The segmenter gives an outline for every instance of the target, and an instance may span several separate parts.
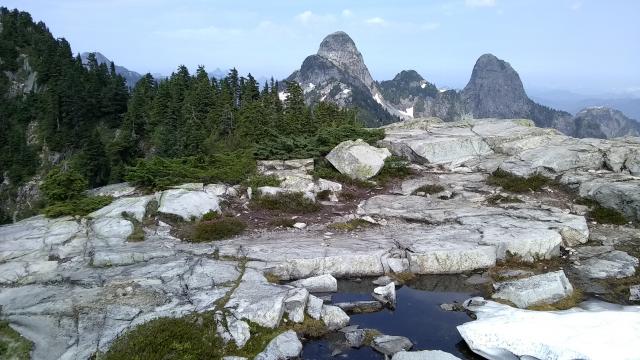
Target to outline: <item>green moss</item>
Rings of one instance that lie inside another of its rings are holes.
[[[509,196],[504,196],[500,194],[496,194],[491,196],[487,198],[487,202],[492,205],[496,205],[506,203],[522,203],[525,201],[523,201],[517,197]]]
[[[428,184],[421,186],[412,192],[412,195],[417,195],[418,193],[433,194],[439,193],[445,190],[446,189],[442,186],[438,184]]]
[[[317,203],[305,197],[303,193],[299,192],[285,192],[275,195],[263,195],[255,196],[252,201],[252,205],[254,208],[291,213],[310,213],[318,211],[320,207]]]
[[[32,347],[32,343],[10,327],[8,322],[4,321],[0,321],[0,358],[8,360],[26,360],[30,359],[30,354]]]
[[[500,169],[496,169],[488,178],[487,181],[489,184],[502,187],[504,190],[517,193],[522,193],[532,191],[538,191],[545,187],[553,184],[553,181],[543,176],[538,174],[527,177],[521,177],[513,175]]]
[[[110,204],[113,200],[113,198],[109,196],[98,196],[88,197],[84,196],[64,201],[56,202],[46,207],[43,211],[45,216],[53,218],[70,215],[73,216],[84,216],[90,213]]]
[[[596,205],[589,211],[588,216],[591,219],[601,224],[610,224],[623,225],[628,222],[624,215],[617,210],[601,206],[602,205]]]
[[[328,228],[339,231],[351,231],[358,230],[370,227],[376,225],[364,220],[359,218],[343,222],[335,223],[328,225]]]
[[[257,174],[248,178],[245,183],[246,186],[255,189],[259,187],[268,186],[276,187],[280,186],[281,182],[279,178],[275,175],[263,175]]]
[[[227,217],[209,221],[202,221],[196,224],[192,236],[186,239],[187,241],[196,242],[206,242],[225,239],[242,233],[246,228],[246,224],[241,220],[234,218],[225,218]]]
[[[576,307],[578,304],[584,300],[584,296],[581,290],[574,288],[573,293],[569,296],[556,302],[551,304],[535,305],[531,306],[527,308],[528,310],[543,311],[550,311],[565,310]]]
[[[379,331],[375,329],[366,329],[365,332],[365,336],[363,341],[363,345],[369,346],[373,343],[373,339],[378,336],[382,335],[383,334]]]

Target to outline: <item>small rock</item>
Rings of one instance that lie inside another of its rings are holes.
[[[387,284],[387,285],[375,288],[372,296],[377,300],[384,304],[394,308],[396,303],[395,285],[396,284],[392,283]]]
[[[405,351],[400,351],[393,355],[392,360],[459,360],[461,359],[449,353],[443,351],[437,350],[426,350],[422,351],[413,351],[409,352]]]
[[[357,324],[352,326],[348,326],[339,330],[344,334],[346,342],[349,346],[354,348],[358,348],[362,346],[367,332],[363,329],[358,329]]]
[[[372,224],[377,224],[377,221],[370,216],[364,216],[359,219],[361,219]]]
[[[445,303],[440,305],[440,308],[445,311],[463,311],[463,308],[461,304],[455,303]]]
[[[299,280],[290,283],[290,285],[297,287],[301,287],[305,288],[310,292],[337,292],[337,281],[331,274],[325,274],[321,275]]]
[[[407,337],[397,336],[381,335],[374,338],[371,346],[377,351],[383,354],[388,356],[392,356],[397,353],[401,351],[405,351],[410,349],[413,345],[411,341]]]
[[[348,324],[350,320],[349,316],[340,308],[336,306],[328,305],[323,305],[322,307],[321,318],[329,330],[333,331],[342,328]]]
[[[629,300],[632,301],[640,301],[640,285],[634,285],[630,287],[630,296]]]
[[[239,349],[243,348],[246,343],[250,338],[250,330],[249,326],[245,321],[239,320],[232,316],[226,316],[227,323],[227,327],[229,332],[236,344]]]
[[[554,272],[532,276],[524,279],[512,280],[494,284],[494,288],[496,291],[491,297],[510,301],[520,308],[526,308],[533,305],[550,304],[572,295],[574,289],[563,271]]]
[[[257,355],[253,360],[283,360],[298,357],[302,349],[302,344],[293,330],[289,330],[279,335],[268,344],[264,351]]]
[[[289,290],[289,296],[284,300],[285,310],[289,316],[289,319],[296,323],[300,323],[304,321],[304,311],[308,301],[309,293],[307,289],[303,288],[297,288]]]
[[[306,228],[307,224],[306,223],[298,222],[294,224],[293,223],[293,227],[297,229],[302,229]]]
[[[362,313],[369,313],[381,311],[383,309],[383,305],[378,301],[356,301],[352,302],[346,302],[333,304],[348,313],[353,313],[357,314]]]

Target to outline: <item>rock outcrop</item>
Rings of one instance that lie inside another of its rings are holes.
[[[539,275],[535,275],[527,278],[507,281],[495,284],[493,298],[509,301],[520,308],[527,308],[531,306],[549,304],[559,301],[572,295],[573,291],[573,287],[563,271],[558,271]]]
[[[489,359],[500,360],[508,360],[516,358],[545,359],[631,359],[637,358],[637,348],[628,345],[640,342],[640,306],[623,306],[604,303],[585,303],[579,308],[564,311],[546,312],[523,310],[474,297],[464,303],[465,308],[476,315],[477,320],[458,326],[459,332],[473,352]]]
[[[572,126],[574,127],[570,133],[573,136],[581,138],[612,138],[628,136],[640,136],[640,122],[627,117],[621,112],[617,110],[605,107],[590,107],[582,110],[575,115]]]
[[[359,139],[355,141],[346,141],[339,144],[326,155],[326,159],[341,173],[353,179],[366,180],[378,174],[384,165],[385,160],[392,155],[387,148],[376,148]]]

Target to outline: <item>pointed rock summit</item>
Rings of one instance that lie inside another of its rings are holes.
[[[513,117],[526,117],[529,113],[529,109],[531,101],[527,96],[518,73],[514,70],[508,62],[502,60],[491,54],[483,54],[477,61],[473,69],[470,80],[463,91],[463,99],[471,113],[477,118],[488,117],[508,118]]]
[[[372,88],[374,82],[364,62],[362,55],[358,50],[353,40],[344,31],[337,31],[325,37],[321,43],[318,50],[317,55],[322,57],[328,60],[339,68],[347,72],[361,80],[368,88]]]

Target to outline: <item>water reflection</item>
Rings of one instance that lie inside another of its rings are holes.
[[[463,359],[483,359],[471,352],[456,330],[456,326],[471,320],[465,312],[448,312],[441,309],[439,305],[443,303],[461,302],[472,296],[481,295],[481,289],[466,284],[463,277],[456,275],[438,276],[422,276],[415,279],[407,285],[397,289],[397,306],[395,310],[386,309],[380,312],[365,314],[355,314],[351,316],[351,325],[358,325],[362,328],[372,328],[389,335],[398,335],[408,337],[414,344],[413,350],[442,350],[453,354]],[[381,359],[385,357],[368,347],[352,349],[345,346],[340,334],[334,334],[327,338],[306,343],[302,353],[303,359],[330,359],[334,358],[357,359]],[[375,286],[371,282],[371,278],[360,281],[339,281],[337,294],[333,294],[333,303],[371,299],[370,294]]]

